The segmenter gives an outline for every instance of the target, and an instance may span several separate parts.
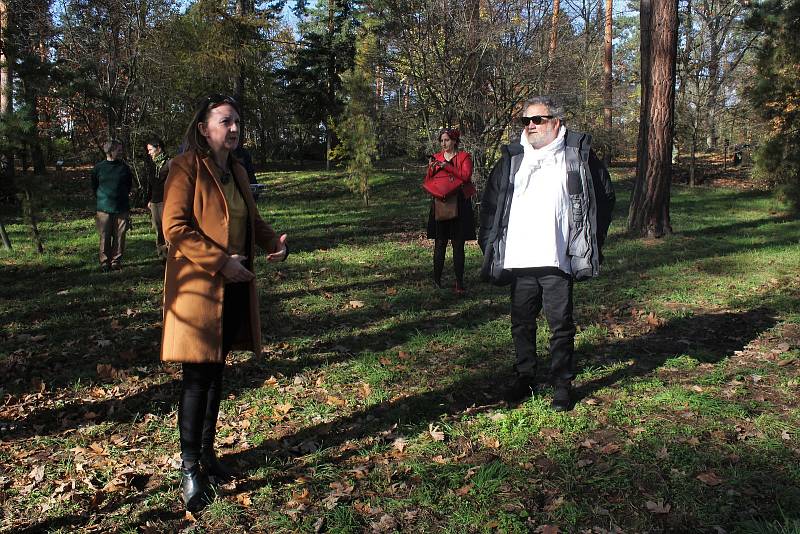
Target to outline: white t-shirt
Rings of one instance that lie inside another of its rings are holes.
[[[523,160],[518,171],[511,179],[514,187],[507,231],[504,264],[505,269],[555,266],[566,273],[571,274],[568,250],[570,205],[568,192],[564,145],[566,128],[562,126],[556,139],[548,145],[539,149],[533,148],[527,140],[524,130],[520,141],[524,148]]]

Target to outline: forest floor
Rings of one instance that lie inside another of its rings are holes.
[[[658,240],[634,239],[624,234],[632,170],[615,169],[618,203],[600,278],[575,285],[578,371],[575,408],[564,414],[550,410],[551,388],[518,405],[506,405],[500,392],[513,373],[508,290],[478,283],[480,252],[474,242],[467,246],[467,295],[433,289],[430,277],[432,246],[423,233],[428,203],[420,189],[418,173],[384,170],[376,174],[369,208],[346,190],[338,173],[276,172],[258,175],[267,189],[259,204],[263,217],[288,234],[292,253],[286,264],[257,263],[264,343],[261,354],[236,353],[229,359],[217,441],[223,460],[243,473],[241,480],[219,487],[216,501],[200,514],[186,515],[180,503],[176,419],[181,367],[159,363],[162,275],[147,211],[135,209],[123,271],[102,274],[97,267],[92,201],[86,175],[54,179],[39,219],[46,253],[37,255],[20,221],[6,221],[15,249],[0,252],[0,532],[582,532],[800,532],[800,226],[768,192],[747,187],[672,187],[671,211],[674,234]],[[548,368],[547,325],[539,320],[540,369]],[[453,283],[448,256],[446,286]]]

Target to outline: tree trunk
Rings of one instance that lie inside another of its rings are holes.
[[[718,31],[714,28],[710,28],[710,47],[708,65],[708,96],[706,105],[707,113],[706,122],[707,134],[707,145],[709,149],[713,150],[717,149],[718,139],[717,116],[720,86],[719,73],[721,48],[721,40]]]
[[[330,154],[332,146],[332,132],[333,108],[335,99],[334,78],[336,75],[336,63],[333,50],[334,28],[334,0],[328,0],[328,41],[329,45],[327,71],[327,95],[328,105],[327,114],[329,117],[325,124],[326,136],[326,152],[325,156],[326,166],[326,171],[330,171]]]
[[[610,139],[604,152],[604,162],[607,168],[611,163],[611,155],[613,143],[611,141],[615,138],[612,134],[613,128],[613,87],[612,64],[612,49],[613,32],[612,28],[613,12],[613,0],[606,0],[605,5],[605,24],[604,57],[603,67],[604,73],[604,125],[606,132]]]
[[[24,212],[28,220],[30,226],[31,236],[36,246],[38,253],[42,254],[44,251],[43,245],[37,222],[33,197],[29,189],[24,188],[24,196],[25,200],[23,204]]]
[[[640,139],[642,143],[638,148],[637,176],[629,212],[628,229],[632,234],[650,237],[659,237],[672,232],[669,213],[671,178],[671,157],[673,137],[677,38],[677,0],[642,0],[642,71],[643,95],[647,93],[647,99],[643,98],[643,120],[640,124]],[[649,42],[645,56],[645,41]]]
[[[24,81],[25,101],[28,108],[28,116],[33,126],[32,131],[28,139],[30,148],[34,174],[40,176],[46,174],[46,169],[42,147],[39,125],[38,100],[38,94],[32,83]]]
[[[11,18],[7,2],[0,0],[0,115],[10,115],[13,111],[13,72],[11,66],[13,59],[8,41]],[[0,185],[0,194],[4,191],[14,191],[13,183],[14,175],[14,154],[11,147],[6,147],[0,154],[0,178],[4,183]]]
[[[5,228],[4,224],[0,220],[0,240],[2,240],[2,245],[5,250],[12,250],[12,245],[9,237]]]
[[[548,70],[552,67],[557,47],[558,31],[558,20],[560,13],[560,0],[554,0],[550,35],[550,39],[548,51]],[[549,93],[551,86],[551,81],[553,78],[553,73],[551,73],[546,77],[545,88],[545,92]]]
[[[238,61],[238,69],[234,81],[234,92],[233,96],[239,105],[244,114],[244,103],[246,80],[244,64],[244,60],[240,58]],[[251,13],[251,2],[247,0],[236,0],[236,14],[240,17],[244,17]],[[244,30],[244,25],[240,26],[240,39],[241,35]],[[244,47],[244,42],[239,43],[240,50]],[[244,137],[239,142],[244,143]]]

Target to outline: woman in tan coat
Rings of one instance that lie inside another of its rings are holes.
[[[183,379],[178,418],[182,459],[182,496],[187,509],[195,512],[208,502],[209,475],[221,480],[233,478],[233,473],[218,461],[214,449],[215,430],[221,397],[222,378],[227,352],[232,349],[248,350],[259,353],[261,348],[259,310],[253,265],[256,245],[267,251],[268,261],[283,261],[287,256],[286,234],[279,236],[259,215],[250,190],[246,170],[231,154],[239,144],[240,122],[239,105],[230,97],[216,95],[205,98],[198,107],[186,133],[187,152],[173,159],[165,187],[163,218],[163,231],[169,244],[164,293],[164,320],[161,360],[182,363]]]

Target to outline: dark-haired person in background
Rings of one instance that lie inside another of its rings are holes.
[[[552,406],[557,411],[568,411],[571,406],[571,388],[574,375],[574,340],[576,329],[573,317],[573,280],[584,280],[598,275],[602,248],[611,219],[615,197],[609,173],[591,148],[591,135],[569,130],[564,125],[564,108],[551,97],[539,96],[525,102],[521,119],[523,127],[520,142],[502,147],[502,156],[493,169],[482,198],[479,242],[484,254],[482,278],[498,285],[511,284],[511,327],[516,356],[516,378],[506,392],[506,400],[513,402],[529,397],[536,389],[537,358],[536,347],[537,317],[543,307],[550,329],[551,380],[555,388]]]
[[[164,234],[170,244],[165,273],[161,360],[182,363],[183,377],[178,417],[182,463],[182,497],[187,510],[197,511],[210,500],[209,476],[224,480],[235,475],[218,460],[214,447],[216,427],[222,393],[222,378],[227,354],[231,349],[261,352],[261,332],[257,291],[253,269],[257,246],[267,251],[267,261],[282,261],[287,257],[286,235],[279,236],[260,216],[250,190],[246,170],[232,154],[240,140],[241,123],[239,106],[233,98],[221,94],[206,97],[198,106],[186,132],[187,150],[172,160],[165,188],[163,219]]]
[[[441,130],[438,137],[442,150],[431,157],[425,178],[427,180],[445,176],[460,186],[451,194],[456,205],[456,211],[452,219],[442,220],[437,211],[438,207],[436,199],[432,199],[427,226],[427,237],[434,240],[433,273],[433,283],[436,288],[441,288],[441,280],[448,241],[452,242],[455,279],[454,291],[458,294],[464,293],[465,241],[476,239],[474,217],[470,198],[475,195],[476,190],[471,180],[473,169],[471,156],[468,152],[459,150],[460,134],[458,130],[446,128]]]
[[[152,161],[153,165],[150,170],[149,181],[149,197],[147,205],[151,212],[151,217],[156,236],[156,251],[159,259],[165,260],[167,248],[162,228],[164,186],[169,170],[169,159],[164,150],[163,142],[158,137],[152,137],[147,141],[146,146],[147,151]]]
[[[100,267],[103,272],[120,269],[125,246],[126,233],[130,225],[129,218],[129,195],[132,184],[132,174],[129,166],[120,159],[123,147],[119,140],[112,139],[104,143],[103,150],[106,155],[106,159],[96,164],[91,172],[91,186],[96,198],[96,226],[99,236],[99,257]]]

